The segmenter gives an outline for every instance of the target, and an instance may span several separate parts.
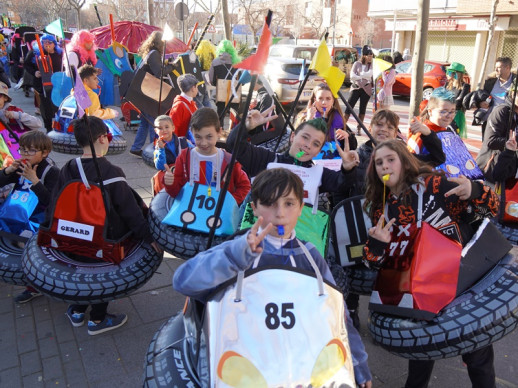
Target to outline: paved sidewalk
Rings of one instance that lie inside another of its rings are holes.
[[[119,329],[93,337],[88,335],[86,326],[74,329],[65,316],[66,304],[46,297],[40,297],[24,305],[16,305],[12,298],[24,289],[0,283],[0,387],[141,387],[144,359],[151,338],[160,326],[183,306],[184,298],[172,290],[171,281],[174,271],[182,261],[167,254],[162,264],[150,281],[130,296],[110,303],[109,312],[125,312],[128,316],[128,322]],[[406,360],[392,355],[373,344],[366,329],[368,297],[361,297],[361,331],[369,356],[369,362],[374,378],[374,387],[402,387],[406,378]],[[123,132],[129,146],[125,153],[107,157],[115,164],[123,168],[130,184],[147,201],[151,200],[150,179],[155,171],[128,152],[134,137],[134,130]],[[495,345],[495,362],[498,379],[497,388],[518,388],[518,332],[516,331]],[[460,357],[437,362],[430,387],[469,387],[470,383]],[[10,90],[15,104],[31,114],[35,111],[31,98],[25,98],[22,92]],[[60,167],[73,156],[53,152],[50,156]]]

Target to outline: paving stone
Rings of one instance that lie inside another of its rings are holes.
[[[26,376],[24,376],[22,380],[23,382],[23,387],[26,388],[39,388],[44,387],[43,373],[36,373]]]
[[[144,323],[148,323],[159,320],[165,321],[183,307],[184,303],[184,299],[170,287],[165,287],[152,293],[150,292],[131,296],[131,300],[135,306],[137,312]]]
[[[38,339],[42,339],[52,337],[56,336],[55,335],[55,330],[54,325],[52,319],[44,320],[39,320],[38,314],[37,316],[36,314],[37,319],[36,330]]]
[[[149,281],[136,291],[133,295],[164,287],[172,287],[172,280],[173,272],[164,259],[161,264],[157,270],[153,275]]]
[[[38,341],[39,342],[39,346],[40,352],[42,358],[46,358],[59,355],[58,345],[56,337],[50,337],[48,338],[44,338]]]
[[[38,298],[33,301],[36,302],[32,305],[33,311],[34,316],[37,317],[38,323],[38,325],[40,321],[44,321],[51,320],[51,312],[49,306],[49,304],[47,298]],[[31,302],[28,303],[32,303],[32,300]],[[40,304],[35,304],[38,303]]]
[[[26,353],[20,355],[20,360],[21,372],[22,376],[30,375],[36,373],[42,373],[42,366],[40,358],[40,355],[38,351],[34,351]]]
[[[62,316],[58,316],[56,320],[60,320],[58,324],[55,323],[55,331],[58,342],[58,343],[62,343],[70,341],[75,339],[74,330],[74,328],[66,317],[65,318],[66,322],[63,323],[59,318]]]
[[[79,347],[76,341],[67,341],[69,342],[60,343],[59,346],[61,358],[63,364],[73,363],[79,361],[81,364],[82,357],[79,350]]]
[[[34,331],[35,327],[34,324],[34,320],[32,316],[21,316],[17,314],[15,319],[15,323],[17,331],[22,332],[30,331]]]
[[[44,358],[42,360],[43,371],[44,381],[48,382],[54,379],[64,379],[64,374],[59,355],[54,357]]]
[[[17,338],[16,336],[17,342],[18,350],[20,354],[32,351],[37,349],[37,345],[36,336],[34,329],[31,331],[19,332],[17,329]]]
[[[68,363],[63,366],[65,372],[66,380],[66,386],[76,388],[88,388],[89,386],[88,381],[83,368],[82,363],[78,362],[74,362],[72,363]]]
[[[22,384],[22,380],[20,375],[20,371],[18,367],[8,368],[10,369],[4,369],[4,365],[2,364],[0,359],[0,368],[3,370],[0,370],[0,387],[20,387]]]

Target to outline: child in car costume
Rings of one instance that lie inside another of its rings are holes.
[[[92,137],[96,158],[107,195],[110,209],[106,209],[105,225],[107,225],[105,239],[118,240],[131,232],[132,238],[150,243],[155,246],[149,230],[149,226],[143,211],[145,207],[141,199],[130,187],[126,181],[122,169],[110,163],[104,156],[108,150],[111,137],[108,128],[100,118],[89,116],[87,120],[81,119],[73,121],[74,135],[79,146],[83,147],[83,154],[81,158],[73,159],[66,163],[61,170],[53,195],[54,207],[48,216],[55,218],[62,191],[68,187],[70,182],[82,180],[82,173],[89,182],[98,182],[98,176],[89,143],[89,131]],[[95,335],[122,326],[128,318],[125,314],[112,315],[107,313],[108,303],[93,304],[88,323],[88,334]],[[75,228],[71,225],[54,232],[47,227],[40,230],[38,244],[48,246],[50,237],[55,233],[66,236],[81,232],[81,228]],[[66,314],[73,326],[78,327],[84,324],[84,314],[89,305],[70,305]],[[102,201],[93,208],[102,209]],[[57,221],[51,219],[48,224],[53,225]],[[94,245],[85,240],[84,245],[89,246]],[[77,249],[75,254],[82,254]],[[95,211],[90,215],[95,216]]]
[[[258,386],[325,386],[333,383],[337,386],[354,386],[355,382],[363,386],[370,386],[371,377],[364,348],[358,333],[350,323],[341,294],[336,288],[329,268],[314,246],[296,238],[294,228],[303,208],[303,183],[296,175],[287,169],[277,168],[264,171],[255,178],[251,193],[254,212],[259,219],[247,234],[200,253],[178,268],[174,275],[173,286],[178,292],[207,303],[207,318],[220,330],[214,334],[209,333],[210,382],[220,381],[234,387],[252,380]],[[313,284],[295,294],[290,287],[299,283],[301,274],[309,275],[311,284],[317,281],[312,277],[320,274],[326,283],[325,293],[318,293]],[[310,357],[324,349],[336,345],[336,354],[343,355],[339,362],[320,362],[320,357]],[[328,302],[334,301],[332,309],[320,305],[314,309],[313,300],[325,294]],[[340,335],[326,336],[336,319],[340,322]],[[293,335],[304,335],[306,339],[296,338],[295,342],[305,344],[303,352],[290,341]],[[233,289],[225,288],[237,276],[236,295]],[[233,339],[213,342],[214,336],[225,339],[228,333]],[[279,279],[277,269],[281,271],[281,280],[270,284],[272,278]],[[227,324],[232,326],[231,333],[224,329]],[[222,311],[217,320],[210,318]],[[321,337],[315,342],[315,332]],[[343,323],[344,311],[348,318]],[[354,374],[351,369],[351,351]]]
[[[473,224],[487,217],[495,216],[498,210],[498,198],[490,188],[477,181],[470,181],[465,177],[447,178],[441,173],[433,172],[430,167],[421,165],[410,153],[402,142],[395,140],[390,140],[380,144],[375,148],[374,157],[367,174],[366,207],[374,225],[369,231],[369,239],[364,249],[364,261],[369,267],[380,268],[392,277],[391,281],[382,284],[381,298],[386,305],[401,306],[400,300],[403,291],[407,292],[413,285],[414,278],[407,278],[406,274],[413,270],[411,266],[418,248],[419,231],[429,228],[428,241],[420,241],[431,243],[435,249],[429,249],[421,259],[428,259],[431,276],[442,279],[452,276],[451,271],[441,273],[444,263],[432,265],[450,253],[442,247],[458,249],[458,260],[462,249],[477,231]],[[463,361],[467,364],[469,377],[475,387],[495,387],[494,357],[492,345],[462,355]],[[409,372],[405,387],[426,387],[431,376],[434,364],[434,360],[409,360]],[[380,285],[381,270],[375,287]],[[419,309],[414,299],[414,309]],[[452,283],[445,283],[445,288]],[[386,183],[386,195],[384,189]]]
[[[0,187],[14,183],[13,189],[0,209],[0,230],[29,237],[32,233],[37,232],[39,225],[44,219],[46,209],[51,202],[51,193],[58,179],[59,169],[48,162],[47,158],[52,149],[52,141],[47,135],[39,131],[29,131],[21,136],[19,141],[21,157],[13,162],[10,166],[0,170]],[[28,285],[25,291],[15,298],[16,303],[24,303],[42,294]]]

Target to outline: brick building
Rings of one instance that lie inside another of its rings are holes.
[[[464,64],[474,84],[478,81],[489,33],[489,20],[491,11],[492,1],[484,0],[431,0],[427,40],[426,60],[456,61]],[[413,53],[415,36],[417,5],[414,0],[398,0],[398,2],[388,2],[384,0],[371,0],[369,4],[368,16],[385,20],[386,30],[394,33],[394,39],[395,49],[402,52],[405,48],[409,48]],[[500,0],[496,12],[497,18],[486,71],[486,75],[493,70],[495,59],[499,56],[507,56],[512,59],[514,65],[518,65],[518,6],[515,1],[505,0]]]

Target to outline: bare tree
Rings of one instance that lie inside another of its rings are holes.
[[[41,26],[42,28],[60,16],[64,10],[65,5],[67,4],[67,0],[41,0],[36,2],[32,0],[18,0],[12,3],[13,11],[22,16],[22,21],[27,24],[37,26]]]
[[[74,9],[75,9],[77,16],[77,29],[81,29],[81,9],[82,9],[86,2],[86,0],[68,0],[69,5]]]
[[[489,32],[486,46],[479,78],[477,86],[479,89],[482,88],[485,76],[486,69],[493,38],[496,21],[496,17],[495,17],[498,4],[500,0],[492,0],[492,7],[489,24]]]
[[[254,38],[254,43],[256,43],[257,34],[261,29],[264,23],[265,11],[265,3],[261,4],[256,1],[252,0],[239,0],[238,3],[243,13],[243,21],[250,29]]]
[[[145,16],[147,12],[147,2],[140,0],[101,0],[97,3],[102,5],[102,8],[108,10],[108,13],[114,14],[114,20],[120,21],[127,20],[143,22],[146,21]],[[156,12],[158,3],[154,6],[156,15]],[[169,12],[167,12],[167,16],[169,16]],[[107,19],[105,22],[107,23]]]
[[[364,45],[368,45],[372,44],[373,39],[377,32],[376,24],[374,20],[369,18],[365,22],[361,24],[357,31],[357,34],[360,38],[362,43],[360,44]]]

